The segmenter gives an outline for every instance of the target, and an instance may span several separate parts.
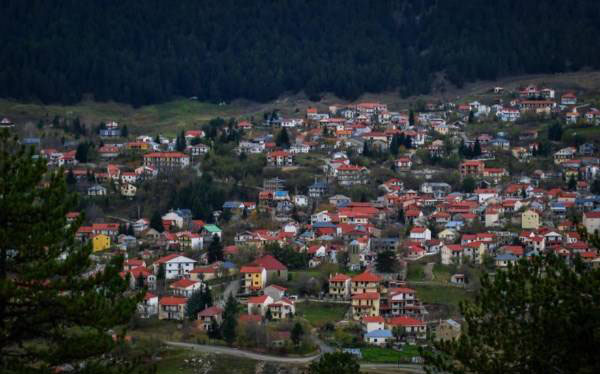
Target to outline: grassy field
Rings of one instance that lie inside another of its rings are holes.
[[[451,315],[456,314],[459,310],[458,306],[460,301],[472,299],[473,295],[465,290],[465,289],[452,286],[435,285],[409,284],[410,287],[416,290],[419,300],[428,304],[442,304],[448,306]]]
[[[348,308],[348,305],[344,304],[325,303],[313,302],[303,302],[296,304],[296,314],[306,319],[312,326],[319,327],[324,325],[328,322],[335,323],[343,319]]]
[[[408,345],[403,347],[402,351],[398,351],[393,349],[387,348],[375,347],[361,348],[362,356],[362,360],[367,362],[378,363],[394,363],[400,361],[405,361],[409,360],[413,357],[419,355],[417,346]]]
[[[425,265],[421,263],[415,262],[409,262],[407,266],[407,272],[406,277],[407,281],[424,281],[425,279],[424,267]]]
[[[244,374],[252,374],[256,372],[257,361],[237,357],[208,354],[201,354],[187,350],[168,350],[157,364],[157,374],[190,374],[194,373],[219,374],[239,373]],[[190,363],[193,358],[196,362],[201,361],[201,364],[186,364],[185,359]]]

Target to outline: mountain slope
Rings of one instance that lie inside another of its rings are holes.
[[[474,79],[492,79],[506,75],[571,71],[585,67],[600,68],[600,45],[596,41],[600,35],[600,9],[593,0],[570,2],[547,0],[532,2],[505,0],[485,2],[474,0],[407,0],[403,1],[383,0],[294,0],[241,2],[232,0],[178,1],[65,0],[58,2],[26,0],[1,0],[0,31],[4,41],[0,46],[0,97],[66,103],[78,102],[88,92],[100,101],[113,100],[139,105],[164,101],[179,96],[196,96],[203,100],[221,101],[242,98],[266,102],[285,92],[304,91],[313,98],[326,91],[351,100],[365,92],[378,92],[398,89],[401,95],[425,93],[431,89],[434,74],[441,72],[447,81],[459,86]]]

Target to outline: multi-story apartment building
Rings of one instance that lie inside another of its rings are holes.
[[[243,286],[246,293],[255,292],[261,290],[265,287],[267,279],[267,273],[265,268],[261,266],[243,266],[240,270],[240,272],[243,276]]]
[[[368,168],[354,165],[340,165],[337,169],[336,173],[336,177],[338,184],[344,186],[348,186],[366,184],[368,180]]]
[[[352,297],[352,316],[354,320],[359,320],[363,317],[368,316],[374,317],[375,316],[379,316],[380,308],[380,294],[376,292],[367,292],[363,293],[355,294]]]
[[[166,171],[174,169],[179,169],[184,168],[190,165],[190,156],[180,152],[152,152],[144,155],[144,166],[153,167],[160,171]]]
[[[379,290],[380,277],[367,271],[364,272],[351,278],[351,294],[353,295],[365,293],[377,293]]]
[[[473,161],[466,161],[460,164],[460,173],[462,177],[471,176],[480,176],[484,174],[485,165],[483,161],[471,160]]]

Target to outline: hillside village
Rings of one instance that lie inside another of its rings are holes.
[[[415,103],[410,109],[395,111],[377,102],[298,108],[295,116],[284,116],[276,110],[258,118],[215,119],[173,134],[135,133],[110,117],[102,124],[84,124],[77,118],[40,119],[34,131],[4,117],[0,125],[21,135],[22,143],[35,146],[36,156],[47,160],[48,168],[64,168],[69,189],[80,194],[80,210],[69,213],[68,221],[79,225],[76,238],[92,247],[94,261],[100,269],[112,256],[125,255],[121,276],[129,280],[131,290],[147,289],[138,309],[139,319],[166,322],[178,321],[194,339],[222,339],[230,296],[238,303],[236,347],[302,354],[317,348],[309,336],[318,335],[326,344],[351,351],[375,345],[401,351],[412,345],[426,345],[429,339],[451,339],[460,335],[461,318],[452,295],[459,299],[473,297],[483,274],[491,276],[521,259],[552,251],[568,262],[579,256],[589,266],[600,267],[597,232],[600,228],[600,193],[598,139],[588,135],[600,128],[600,111],[588,93],[529,85],[513,91],[494,86],[482,100]]]

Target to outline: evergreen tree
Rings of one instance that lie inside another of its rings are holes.
[[[237,312],[238,304],[233,294],[229,294],[225,307],[223,314],[223,321],[221,327],[221,333],[224,339],[228,345],[232,345],[236,338],[237,316]]]
[[[178,136],[177,135],[175,147],[177,151],[182,152],[186,149],[186,141],[185,136],[183,131],[182,130]]]
[[[434,349],[422,351],[429,372],[460,373],[525,373],[529,374],[564,373],[600,373],[600,362],[598,358],[600,315],[600,270],[589,267],[576,257],[572,265],[555,255],[550,254],[522,259],[515,265],[505,270],[496,272],[492,281],[485,272],[481,280],[481,290],[474,300],[461,303],[460,308],[466,322],[459,339],[434,342]]]
[[[161,135],[157,134],[154,139],[154,142],[157,144],[161,144],[160,136]]]
[[[475,189],[476,185],[474,180],[472,177],[468,176],[466,177],[465,177],[462,183],[462,191],[466,193],[472,193]]]
[[[125,138],[128,138],[129,134],[128,132],[128,128],[127,125],[124,125],[121,130],[121,136]]]
[[[400,142],[399,144],[399,139],[398,135],[394,135],[392,138],[392,140],[390,146],[390,152],[395,156],[397,156],[399,152]]]
[[[186,316],[191,320],[197,320],[197,314],[207,308],[212,306],[212,297],[210,293],[210,289],[207,287],[200,287],[198,290],[194,291],[187,301],[185,310],[186,312]]]
[[[89,144],[86,142],[81,142],[77,147],[75,157],[77,161],[82,163],[86,163],[88,162],[88,158]]]
[[[69,169],[66,176],[66,183],[69,185],[75,185],[77,182],[72,169]]]
[[[376,268],[378,272],[383,273],[392,273],[398,271],[399,263],[395,251],[391,250],[384,250],[377,253],[376,264]]]
[[[289,135],[286,128],[282,128],[278,134],[276,138],[276,144],[278,147],[287,148],[290,146],[290,140]]]
[[[299,322],[296,322],[293,327],[291,333],[291,339],[294,344],[294,345],[298,346],[299,345],[303,335],[304,335],[304,330],[302,326]]]
[[[216,320],[217,319],[212,319],[211,324],[208,331],[208,337],[212,339],[221,339],[221,329]]]
[[[479,140],[476,140],[473,148],[472,157],[477,157],[481,155],[482,153],[481,146],[479,142]]]
[[[571,175],[568,182],[568,188],[570,191],[574,191],[576,189],[577,183],[577,182],[574,176],[572,175]]]
[[[592,182],[590,190],[593,194],[600,194],[600,179],[597,178]]]
[[[475,117],[474,118],[474,113],[472,110],[469,112],[468,119],[468,123],[470,124],[474,123]]]
[[[208,263],[212,263],[216,261],[222,261],[223,259],[223,247],[218,236],[218,235],[215,234],[208,248],[207,255],[208,253]]]
[[[273,319],[272,314],[270,309],[267,309],[267,312],[265,314],[265,318],[267,321],[271,321]]]
[[[129,322],[142,295],[124,296],[129,285],[118,275],[122,268],[122,257],[115,257],[107,263],[100,273],[92,277],[84,276],[94,267],[90,259],[91,247],[77,242],[75,236],[82,220],[67,225],[66,214],[77,207],[77,197],[67,192],[64,175],[58,172],[48,172],[45,160],[33,158],[33,150],[23,147],[5,131],[0,133],[0,213],[0,336],[0,366],[2,373],[48,373],[56,366],[76,363],[88,373],[119,373],[127,364],[127,358],[111,359],[116,343],[107,330]]]
[[[548,130],[548,139],[554,141],[561,141],[563,133],[563,130],[561,125],[559,121],[554,121]]]
[[[154,212],[151,218],[149,226],[159,232],[163,232],[164,231],[164,227],[162,221],[162,217],[159,211],[154,211]]]
[[[409,126],[413,127],[414,125],[415,127],[415,114],[413,110],[411,109],[410,108],[409,115],[409,120],[408,118]]]

